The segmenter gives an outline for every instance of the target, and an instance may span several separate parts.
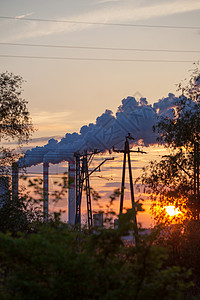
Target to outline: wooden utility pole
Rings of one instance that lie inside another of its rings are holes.
[[[113,146],[113,151],[115,152],[122,153],[124,154],[123,165],[122,177],[121,188],[120,207],[120,214],[122,214],[123,210],[124,195],[125,185],[125,181],[126,161],[126,156],[128,159],[129,177],[131,196],[131,200],[132,208],[134,211],[134,222],[136,226],[135,227],[135,232],[136,246],[137,244],[138,237],[137,222],[135,204],[134,194],[133,179],[132,174],[131,161],[130,154],[131,152],[140,153],[147,153],[143,151],[141,151],[138,147],[138,150],[130,150],[129,144],[129,140],[134,140],[134,138],[132,138],[129,132],[128,135],[126,137],[124,148],[123,150],[116,150]]]
[[[132,138],[129,132],[128,135],[126,137],[124,148],[123,150],[116,150],[113,146],[113,151],[116,152],[120,153],[124,153],[123,166],[122,176],[121,189],[120,208],[120,215],[123,211],[124,192],[125,186],[125,180],[126,162],[126,157],[128,157],[129,178],[130,185],[131,197],[132,208],[136,207],[135,206],[134,191],[133,185],[132,172],[130,154],[131,152],[138,153],[147,153],[143,151],[141,151],[138,147],[138,150],[130,150],[129,144],[129,140],[134,140],[133,136]]]

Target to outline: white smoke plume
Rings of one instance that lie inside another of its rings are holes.
[[[89,152],[95,149],[104,152],[107,150],[112,150],[113,146],[116,148],[122,148],[127,134],[129,133],[136,139],[131,143],[136,145],[139,143],[148,146],[156,143],[156,136],[153,132],[152,128],[156,123],[159,116],[171,115],[178,100],[173,94],[169,94],[168,97],[161,99],[152,106],[148,104],[146,98],[142,98],[138,101],[133,97],[128,97],[122,100],[122,104],[118,108],[116,115],[114,116],[111,110],[106,110],[101,116],[97,117],[96,122],[82,127],[79,134],[78,133],[66,134],[64,138],[62,138],[60,142],[54,139],[50,139],[47,145],[40,147],[36,147],[26,152],[24,157],[19,160],[20,166],[29,167],[43,162],[47,162],[55,164],[64,161],[69,161],[73,160],[74,152],[82,153],[86,150]]]

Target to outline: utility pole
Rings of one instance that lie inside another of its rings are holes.
[[[196,140],[194,143],[194,198],[196,210],[196,216],[197,220],[199,220],[200,208],[200,185],[199,178],[200,172],[199,168],[200,169],[199,165],[200,165],[199,147],[199,144]]]
[[[133,185],[132,172],[130,154],[131,152],[138,153],[147,153],[143,151],[141,151],[138,147],[138,150],[130,150],[129,144],[129,140],[134,140],[133,136],[132,138],[129,132],[128,135],[126,137],[124,148],[123,150],[116,150],[113,146],[113,151],[119,153],[124,153],[123,166],[122,176],[121,189],[120,208],[120,215],[123,211],[124,192],[125,186],[125,179],[126,161],[126,155],[128,158],[129,178],[130,183],[131,197],[132,208],[136,207],[135,206],[134,193]]]
[[[90,183],[89,178],[95,171],[99,169],[102,164],[109,160],[113,160],[115,158],[108,158],[103,161],[89,173],[88,165],[91,161],[93,158],[94,154],[96,154],[99,152],[95,151],[94,152],[89,154],[85,151],[86,152],[82,155],[78,154],[80,153],[75,153],[76,163],[76,209],[75,224],[81,224],[81,205],[82,199],[83,185],[85,181],[85,186],[87,205],[87,212],[88,226],[89,232],[91,229],[93,224],[92,217],[92,207],[91,202]]]
[[[137,247],[138,237],[137,222],[135,205],[134,192],[133,183],[132,172],[130,154],[131,152],[140,153],[147,153],[143,151],[141,151],[138,147],[138,150],[130,150],[129,144],[129,140],[134,140],[134,138],[128,132],[128,134],[126,137],[124,148],[123,150],[116,150],[113,146],[113,151],[115,152],[122,153],[124,154],[123,163],[122,179],[121,186],[120,208],[120,214],[122,214],[123,210],[124,195],[125,185],[125,181],[126,161],[126,156],[128,159],[129,177],[131,196],[131,200],[132,208],[134,212],[134,222],[136,226],[135,227],[135,235],[136,245]]]

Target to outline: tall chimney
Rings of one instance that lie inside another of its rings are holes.
[[[48,177],[49,169],[49,164],[47,163],[43,163],[43,207],[44,221],[48,221],[48,214],[49,198],[49,175]]]
[[[12,200],[14,200],[18,199],[18,169],[19,169],[17,161],[16,163],[15,161],[12,165]]]
[[[75,213],[76,195],[76,191],[75,187],[76,183],[76,168],[75,161],[69,161],[68,164],[68,182],[69,186],[68,195],[68,223],[74,225],[75,223]]]

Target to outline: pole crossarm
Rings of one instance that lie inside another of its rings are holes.
[[[144,151],[139,149],[138,147],[138,150],[129,150],[129,152],[139,153],[146,154],[148,153]],[[113,145],[113,152],[122,153],[124,153],[124,150],[115,149]]]
[[[92,170],[87,176],[83,178],[83,181],[88,177],[91,175],[103,165],[106,161],[110,160],[114,160],[114,157],[110,158],[103,159],[105,160],[103,161],[96,167],[94,167],[96,168]]]

